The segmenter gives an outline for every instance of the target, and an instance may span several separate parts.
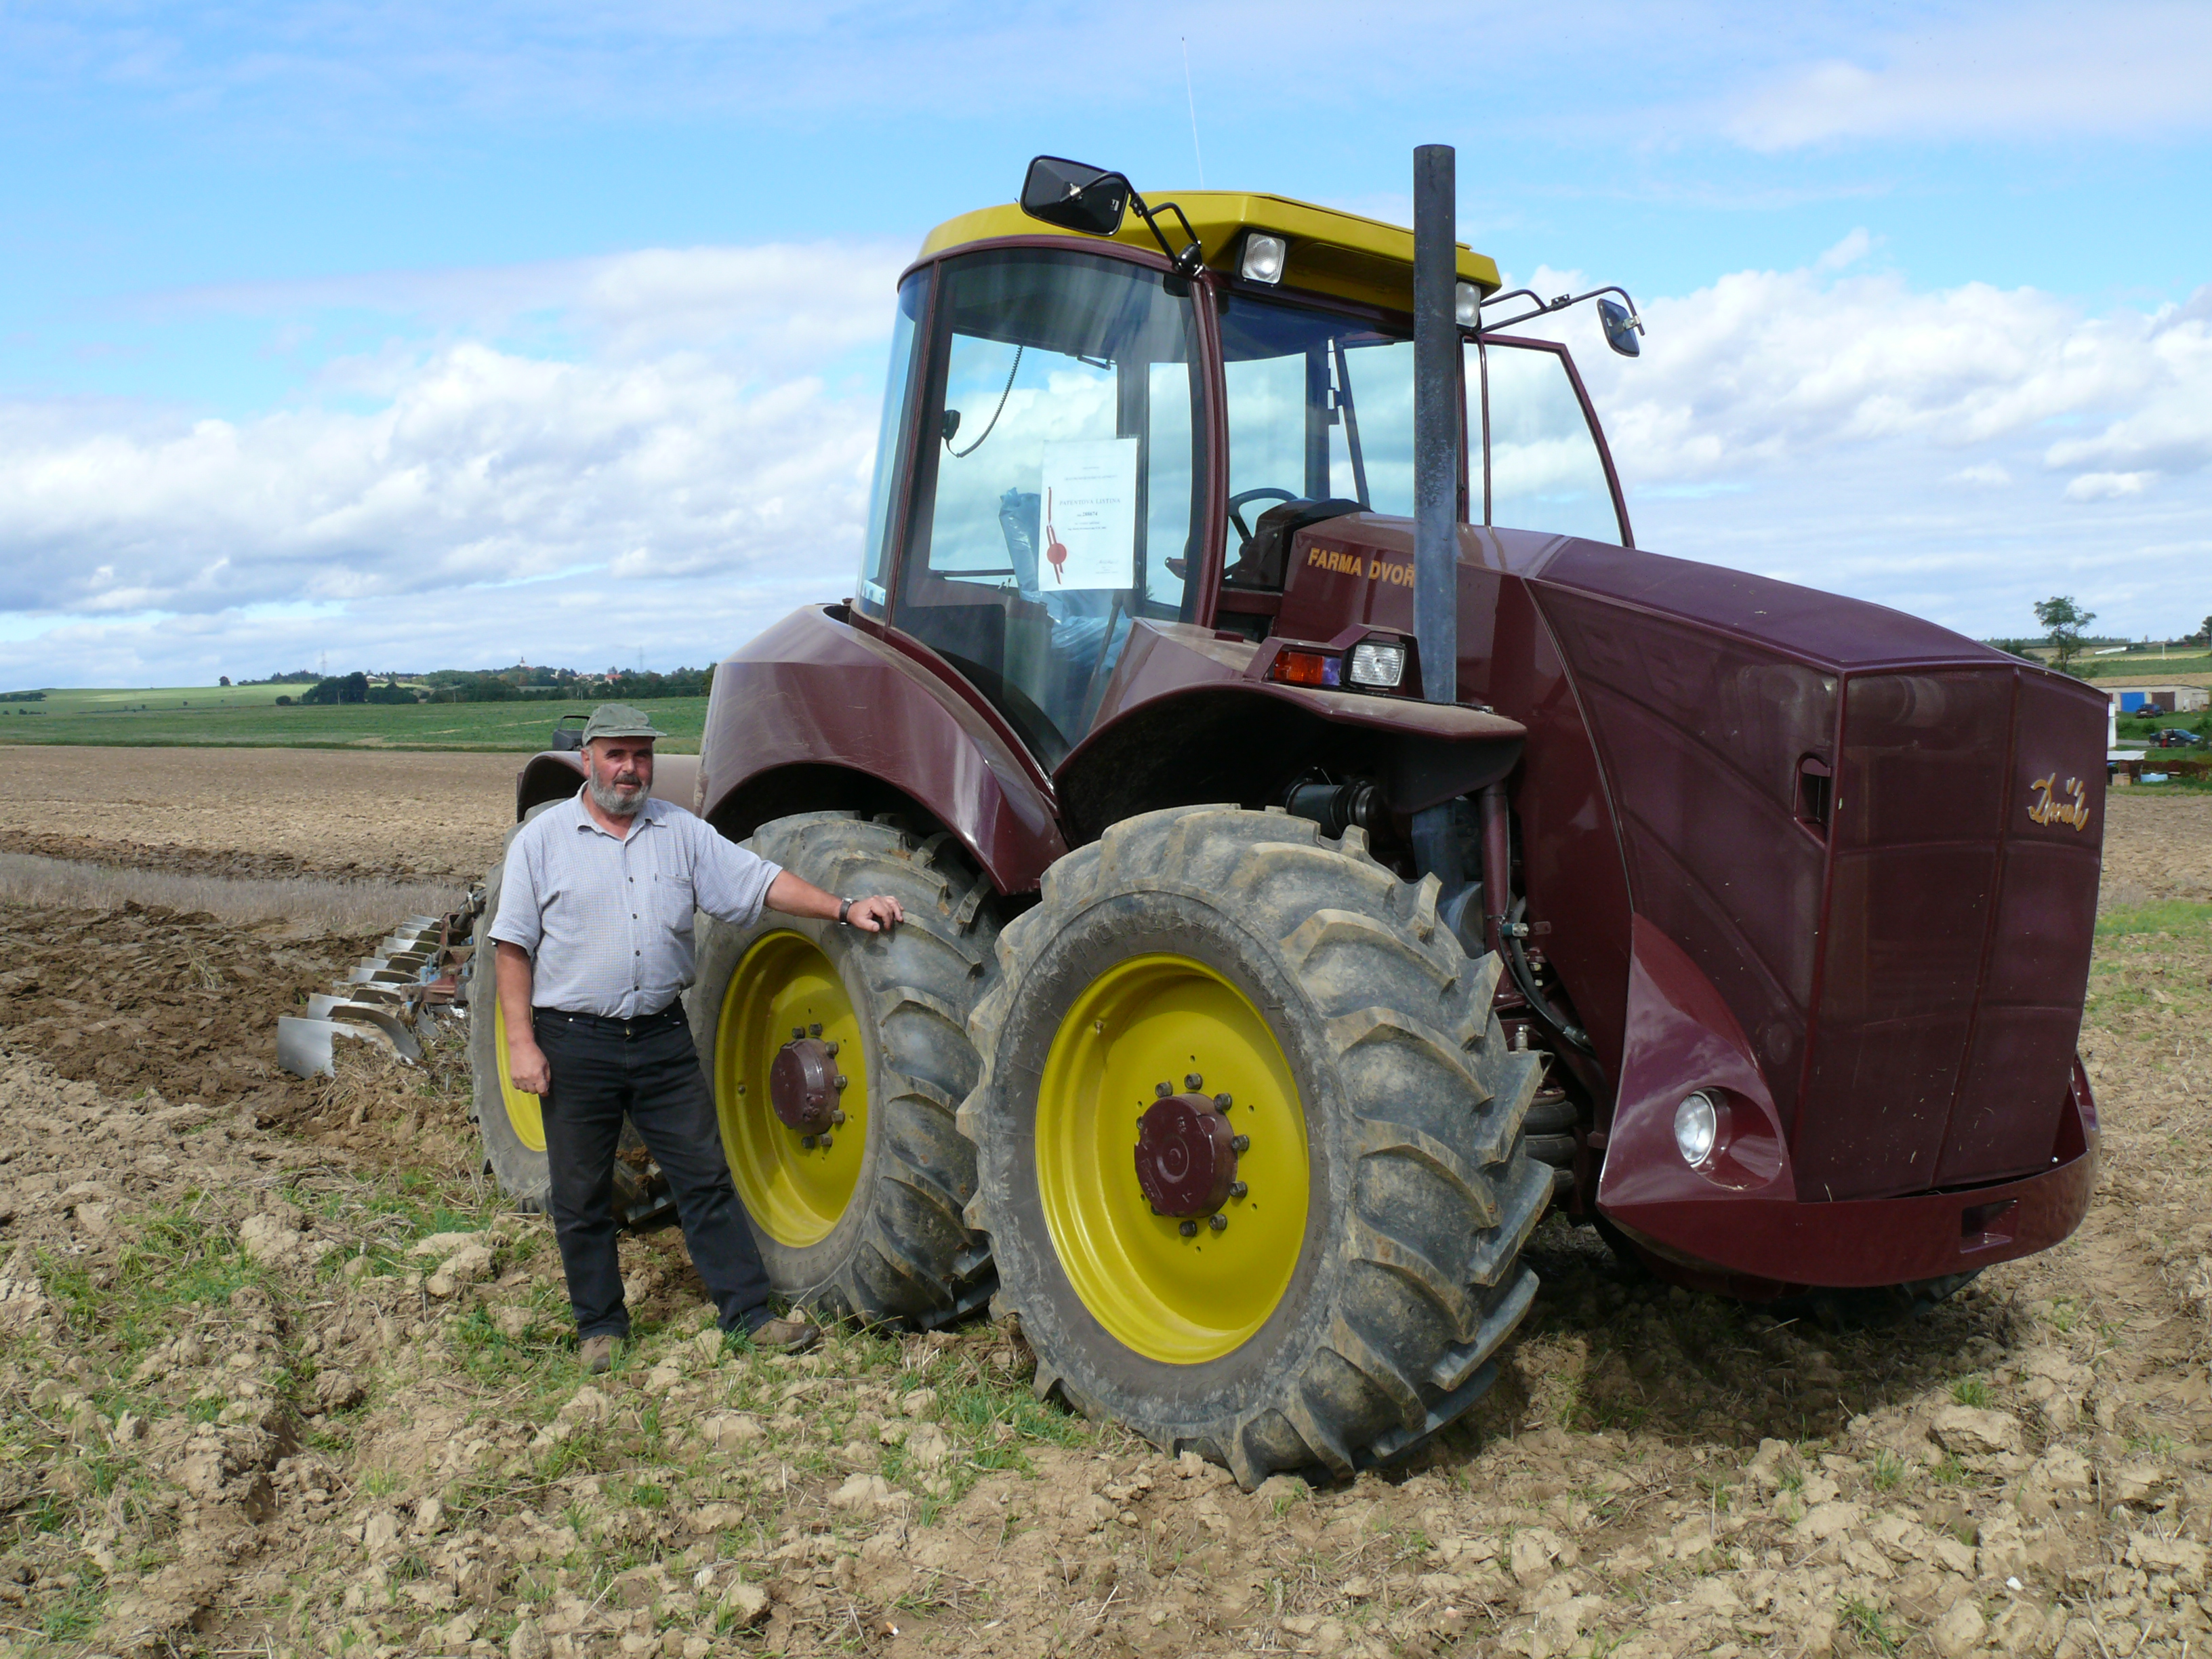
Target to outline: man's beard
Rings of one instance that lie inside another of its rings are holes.
[[[648,788],[641,780],[627,788],[611,781],[603,783],[594,770],[587,776],[586,786],[590,799],[604,811],[617,817],[634,816],[647,796]]]

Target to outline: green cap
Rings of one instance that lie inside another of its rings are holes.
[[[598,738],[663,738],[668,734],[653,726],[647,717],[636,708],[619,703],[606,703],[595,708],[584,729],[581,741],[587,744]]]

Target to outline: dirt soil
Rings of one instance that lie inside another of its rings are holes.
[[[2106,914],[2083,1042],[2104,1111],[2106,1173],[2088,1221],[2066,1247],[1997,1270],[1915,1322],[1839,1333],[1632,1278],[1585,1233],[1547,1223],[1534,1248],[1546,1289],[1491,1395],[1409,1468],[1322,1488],[1282,1476],[1243,1494],[1224,1473],[1034,1401],[1019,1334],[983,1322],[928,1337],[848,1331],[799,1359],[726,1346],[672,1232],[623,1243],[640,1336],[611,1376],[586,1379],[576,1364],[548,1229],[477,1186],[458,1040],[417,1071],[349,1053],[337,1078],[303,1083],[273,1071],[273,1018],[368,941],[294,938],[157,911],[0,910],[0,1653],[628,1655],[707,1653],[1553,1655],[2020,1653],[2118,1659],[2205,1648],[2212,1515],[2212,1224],[2201,1202],[2212,1157],[2212,816],[2189,799],[2114,802]],[[422,870],[467,866],[483,819],[441,848],[363,811],[362,842]],[[89,784],[68,831],[108,848],[137,844],[143,803],[101,818]],[[258,849],[181,808],[161,833],[195,854],[252,857]]]
[[[54,748],[27,751],[15,769],[21,787],[0,805],[0,851],[133,865],[191,874],[416,876],[480,881],[498,854],[513,814],[518,755],[388,753],[301,750]]]

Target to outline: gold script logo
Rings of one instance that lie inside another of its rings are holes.
[[[2080,779],[2069,778],[2062,787],[2057,786],[2057,776],[2055,773],[2030,783],[2035,797],[2028,810],[2028,817],[2035,824],[2067,823],[2079,830],[2086,827],[2089,817],[2085,799],[2085,786]]]

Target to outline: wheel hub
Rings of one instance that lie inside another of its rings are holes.
[[[778,1119],[789,1129],[804,1135],[817,1135],[831,1129],[842,1118],[837,1097],[848,1080],[837,1073],[835,1062],[838,1044],[821,1040],[819,1025],[811,1028],[813,1035],[795,1031],[793,1039],[781,1047],[770,1066],[769,1091],[771,1103]]]
[[[1162,1095],[1142,1114],[1134,1158],[1137,1179],[1154,1213],[1172,1218],[1195,1218],[1216,1214],[1231,1196],[1237,1180],[1237,1139],[1219,1102],[1197,1091]]]

